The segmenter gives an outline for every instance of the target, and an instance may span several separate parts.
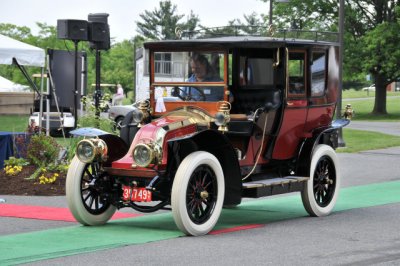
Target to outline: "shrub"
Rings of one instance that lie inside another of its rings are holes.
[[[105,131],[111,133],[114,131],[115,122],[107,118],[103,118],[101,117],[97,118],[93,113],[87,113],[87,114],[79,118],[78,123],[78,127],[82,128],[83,127],[92,127],[100,129]]]
[[[49,136],[42,134],[31,136],[31,140],[27,150],[27,155],[32,164],[37,165],[35,166],[42,167],[48,165],[54,162],[57,158],[60,150],[60,146],[55,139]]]

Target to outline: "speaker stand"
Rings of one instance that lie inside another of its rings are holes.
[[[74,40],[75,51],[74,58],[74,64],[75,68],[74,73],[74,121],[74,128],[78,127],[77,126],[78,114],[77,116],[78,104],[78,74],[77,76],[78,70],[78,45],[79,41],[78,40]]]
[[[95,95],[95,114],[96,118],[99,118],[100,116],[100,106],[99,106],[101,95],[100,81],[101,79],[100,71],[101,61],[101,55],[100,51],[96,46],[96,68]]]

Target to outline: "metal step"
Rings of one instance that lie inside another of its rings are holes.
[[[309,177],[299,176],[285,176],[287,177],[267,179],[243,183],[243,197],[247,197],[256,198],[266,196],[274,195],[299,191],[303,190],[305,182],[309,180]]]

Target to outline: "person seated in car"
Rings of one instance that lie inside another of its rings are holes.
[[[192,73],[187,82],[218,82],[223,81],[215,72],[205,56],[201,54],[196,53],[191,56],[190,61],[190,65]],[[219,101],[223,100],[223,86],[219,87],[195,87],[197,88],[189,87],[184,87],[181,96],[185,98],[189,98],[189,100],[193,100],[200,101],[205,99],[207,101]]]

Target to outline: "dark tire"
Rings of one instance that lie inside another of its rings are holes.
[[[124,118],[123,116],[120,116],[116,118],[115,123],[115,129],[120,130],[121,130],[122,125]]]

